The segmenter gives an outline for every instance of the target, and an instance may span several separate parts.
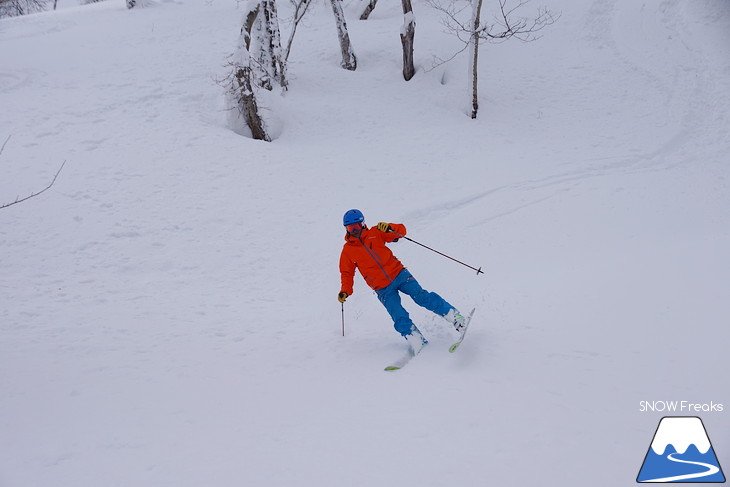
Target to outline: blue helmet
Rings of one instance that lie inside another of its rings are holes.
[[[354,223],[362,223],[364,220],[364,216],[360,210],[355,209],[351,209],[346,212],[343,217],[343,225],[345,226],[350,225]]]

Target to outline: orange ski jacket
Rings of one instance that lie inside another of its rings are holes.
[[[376,228],[364,228],[359,238],[352,237],[348,232],[345,237],[345,241],[340,258],[340,268],[342,285],[341,290],[349,295],[353,295],[353,284],[355,269],[359,271],[367,283],[372,289],[377,290],[384,288],[391,284],[396,277],[404,268],[403,264],[394,256],[392,252],[385,244],[395,241],[400,237],[394,233],[381,231]],[[389,223],[391,229],[401,235],[406,235],[406,227],[402,224]]]

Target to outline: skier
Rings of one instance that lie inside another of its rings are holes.
[[[368,228],[364,223],[364,215],[358,209],[351,209],[344,214],[343,223],[346,229],[345,242],[340,258],[341,290],[338,295],[338,299],[342,304],[353,292],[353,281],[356,267],[369,286],[373,289],[393,320],[395,329],[406,339],[414,355],[418,353],[428,342],[411,320],[408,313],[402,306],[399,291],[407,294],[419,305],[445,318],[460,332],[465,324],[465,319],[457,309],[435,293],[424,290],[412,275],[385,244],[398,241],[398,236],[406,235],[406,227],[402,224],[379,222],[375,228]]]

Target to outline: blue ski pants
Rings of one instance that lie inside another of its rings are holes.
[[[394,327],[402,336],[410,335],[413,324],[406,309],[402,306],[399,292],[409,295],[415,303],[439,315],[443,316],[447,314],[453,307],[438,294],[424,290],[408,270],[403,269],[389,286],[375,291],[379,299],[383,304],[394,322]]]

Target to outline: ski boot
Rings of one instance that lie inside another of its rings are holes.
[[[453,308],[443,317],[453,325],[457,332],[461,333],[464,329],[466,320],[460,313],[457,309]]]
[[[409,334],[404,336],[410,347],[411,351],[414,356],[417,355],[428,342],[418,329],[413,325],[411,329]]]

